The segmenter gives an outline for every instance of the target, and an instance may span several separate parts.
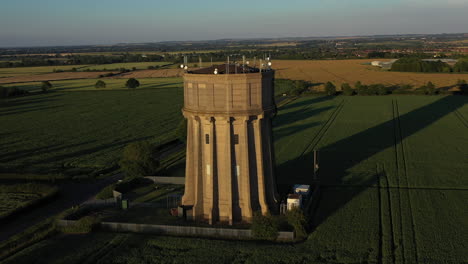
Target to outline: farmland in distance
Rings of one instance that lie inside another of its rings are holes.
[[[451,74],[435,73],[437,74],[423,73],[393,72],[382,70],[379,68],[368,65],[373,60],[367,59],[361,60],[273,60],[273,67],[276,71],[276,77],[280,78],[298,80],[306,80],[315,83],[325,83],[329,81],[334,82],[339,88],[342,83],[347,83],[354,85],[358,80],[365,84],[383,84],[388,85],[411,84],[418,87],[424,85],[430,81],[440,87],[455,85],[458,79],[468,79],[468,74]],[[380,61],[389,61],[384,59]]]

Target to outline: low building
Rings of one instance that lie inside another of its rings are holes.
[[[309,186],[311,185],[297,184],[293,187],[295,195],[296,194],[299,194],[305,196],[305,197],[309,196],[311,187]]]
[[[302,195],[298,194],[289,194],[287,200],[287,209],[288,211],[293,209],[294,208],[302,208]]]

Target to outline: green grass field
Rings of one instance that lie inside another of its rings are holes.
[[[33,259],[38,263],[81,263],[85,260],[100,263],[165,263],[197,261],[235,263],[459,263],[468,262],[466,235],[468,231],[466,202],[468,197],[468,97],[454,96],[361,96],[340,97],[302,97],[280,108],[274,123],[275,146],[278,182],[282,184],[305,183],[311,182],[312,150],[320,149],[320,179],[323,186],[319,204],[310,221],[314,229],[305,242],[297,244],[278,244],[124,234],[96,233],[85,235],[65,235],[46,240],[27,249],[10,259],[7,263],[30,263]],[[0,127],[0,145],[8,151],[0,156],[0,166],[41,168],[47,171],[59,168],[96,168],[116,161],[127,142],[146,139],[156,142],[170,138],[181,117],[182,88],[164,88],[131,91],[93,91],[61,92],[23,97],[2,101],[0,122],[7,125]],[[40,260],[35,259],[37,255],[45,256]]]
[[[90,66],[80,68],[80,71],[87,70],[87,69],[92,70],[111,70],[123,68],[127,69],[131,69],[134,67],[138,70],[146,69],[150,66],[161,66],[169,64],[172,64],[169,62],[135,62],[133,63],[115,63],[111,64],[93,65],[88,65]]]
[[[52,81],[50,82],[53,86],[52,90],[65,91],[84,91],[93,90],[91,91],[100,90],[129,90],[125,86],[127,79],[117,79],[104,78],[100,79],[80,79],[74,80]],[[171,78],[139,78],[140,85],[138,89],[167,88],[178,88],[183,86],[182,78],[175,77]],[[17,87],[17,88],[29,91],[39,91],[41,88],[41,82],[27,82],[29,83],[13,84],[2,85],[8,87]],[[95,88],[95,85],[98,80],[103,80],[106,84],[106,88]]]
[[[39,199],[52,194],[58,190],[54,187],[40,184],[14,184],[12,185],[0,185],[0,200],[2,201],[0,204],[0,219],[5,217],[22,208],[24,208],[34,203]]]
[[[0,78],[5,77],[23,76],[30,75],[35,75],[47,73],[51,73],[55,70],[71,70],[72,68],[76,68],[81,69],[82,67],[86,67],[87,65],[69,65],[65,66],[48,66],[28,67],[6,68],[0,68]]]
[[[19,97],[1,101],[0,110],[0,144],[2,151],[0,155],[0,167],[4,171],[13,170],[21,172],[50,173],[59,173],[63,171],[67,174],[74,175],[81,174],[85,172],[111,166],[119,159],[124,146],[131,142],[142,140],[149,140],[155,144],[174,138],[173,132],[182,118],[181,109],[183,92],[181,88],[140,89],[138,90],[55,92]]]

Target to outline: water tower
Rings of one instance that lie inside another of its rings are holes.
[[[185,191],[182,202],[187,209],[187,218],[197,220],[205,220],[211,223],[219,222],[230,223],[251,221],[253,213],[258,211],[264,214],[277,211],[277,196],[274,172],[274,155],[272,137],[272,119],[276,113],[276,106],[274,100],[274,71],[268,66],[259,69],[242,65],[223,64],[200,69],[186,70],[184,77],[184,103],[183,114],[187,120],[187,145]]]

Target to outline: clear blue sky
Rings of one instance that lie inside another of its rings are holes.
[[[109,44],[125,42],[151,42],[175,40],[201,40],[227,38],[290,37],[424,33],[459,33],[468,31],[468,0],[269,0],[231,0],[225,1],[201,0],[3,0],[0,4],[0,46],[72,45],[81,44]]]

